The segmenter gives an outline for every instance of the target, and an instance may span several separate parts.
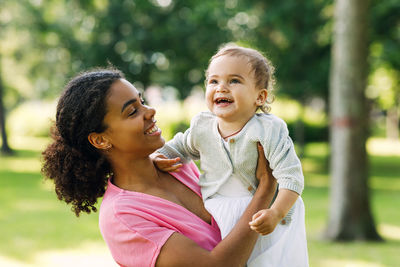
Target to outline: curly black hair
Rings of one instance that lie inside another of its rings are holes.
[[[125,76],[119,70],[112,68],[97,69],[80,73],[67,84],[60,98],[57,106],[56,119],[51,131],[53,142],[42,152],[43,162],[42,172],[44,176],[54,181],[55,189],[58,199],[72,205],[72,210],[78,217],[81,211],[88,213],[97,211],[95,206],[98,198],[104,195],[108,177],[111,172],[111,166],[106,157],[90,144],[88,140],[88,135],[93,132],[101,133],[108,128],[103,122],[106,112],[106,99],[112,84]]]

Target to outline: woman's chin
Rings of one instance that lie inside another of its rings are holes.
[[[164,146],[165,142],[165,140],[160,134],[159,139],[157,143],[157,148],[155,149],[158,149]]]

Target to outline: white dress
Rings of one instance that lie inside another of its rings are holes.
[[[260,235],[249,259],[247,266],[252,267],[304,267],[308,266],[308,256],[304,217],[305,213],[304,204],[300,196],[294,204],[294,211],[290,223],[284,225],[279,223],[273,232],[265,236]],[[247,189],[240,179],[233,174],[227,182],[219,189],[218,193],[209,198],[205,202],[205,207],[215,219],[220,229],[222,238],[229,234],[232,229],[247,207],[252,198],[252,194]]]

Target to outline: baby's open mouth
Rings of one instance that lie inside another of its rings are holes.
[[[225,103],[232,103],[233,101],[233,100],[226,98],[217,98],[215,101],[216,104]]]

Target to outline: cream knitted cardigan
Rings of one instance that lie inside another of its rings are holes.
[[[169,158],[180,157],[183,161],[200,159],[200,164],[202,172],[199,183],[204,201],[217,192],[222,184],[226,182],[233,173],[240,178],[246,187],[254,194],[258,181],[255,176],[258,156],[257,149],[257,142],[261,143],[264,148],[264,152],[280,188],[285,188],[297,192],[300,196],[304,187],[304,179],[301,164],[295,152],[293,143],[289,135],[286,123],[281,119],[271,114],[257,113],[250,119],[239,133],[228,139],[229,153],[225,148],[221,137],[218,131],[217,117],[210,112],[201,112],[192,119],[190,128],[183,133],[178,133],[158,151]]]

